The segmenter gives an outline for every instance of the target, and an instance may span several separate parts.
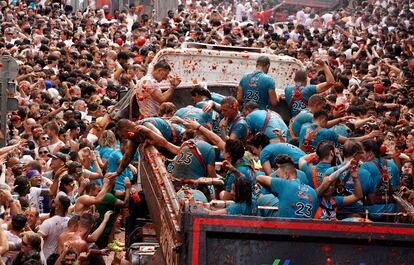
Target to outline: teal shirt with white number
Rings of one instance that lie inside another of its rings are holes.
[[[207,169],[208,165],[215,165],[216,157],[215,150],[213,146],[206,142],[201,140],[196,139],[192,141],[196,146],[202,160],[201,162],[197,157],[188,145],[184,144],[179,153],[174,159],[173,171],[172,175],[177,178],[190,179],[196,179],[207,176]]]
[[[292,104],[292,102],[294,94],[294,87],[292,86],[287,86],[285,89],[285,97],[286,101],[289,106],[291,105],[291,114],[292,116],[296,116],[299,112],[307,108],[307,102],[312,95],[316,94],[317,90],[316,89],[316,85],[310,85],[302,88],[301,92],[302,96],[302,98],[306,103],[306,104],[301,100],[297,99],[296,98]],[[295,84],[296,88],[300,89],[301,86],[299,84]]]
[[[302,183],[299,179],[292,180],[288,180],[279,178],[272,178],[270,188],[273,194],[278,194],[279,202],[279,209],[277,213],[277,217],[292,218],[303,218],[308,219],[313,217],[316,210],[317,204],[317,197],[316,193],[314,189],[307,185]]]
[[[269,105],[270,100],[269,97],[269,91],[275,90],[275,83],[274,79],[270,76],[260,71],[254,71],[254,72],[243,76],[239,84],[242,88],[243,94],[243,100],[244,104],[252,101],[257,103],[260,109],[266,109]]]

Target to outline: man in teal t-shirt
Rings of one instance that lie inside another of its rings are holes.
[[[276,164],[278,165],[278,169],[276,172],[277,178],[273,178],[268,176],[258,176],[257,179],[258,183],[267,188],[279,199],[279,208],[276,215],[277,217],[294,218],[304,218],[308,219],[313,217],[317,206],[317,196],[315,190],[311,187],[302,183],[297,177],[297,172],[292,159],[284,155],[282,155],[276,158]]]
[[[237,94],[237,98],[239,102],[243,102],[243,106],[249,102],[253,102],[257,103],[260,109],[267,109],[270,105],[275,106],[278,100],[275,90],[275,82],[273,78],[267,74],[269,70],[270,66],[270,61],[269,57],[265,56],[260,56],[257,61],[256,66],[256,70],[249,74],[243,76],[239,84]]]

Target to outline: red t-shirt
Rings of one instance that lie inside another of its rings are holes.
[[[260,23],[260,24],[264,24],[268,23],[269,19],[272,15],[273,11],[272,9],[267,9],[269,10],[263,10],[265,11],[256,13],[255,17],[253,18],[258,19],[259,19]]]

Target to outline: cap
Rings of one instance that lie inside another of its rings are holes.
[[[29,179],[33,177],[32,176],[36,175],[40,175],[40,172],[37,170],[30,170],[26,173],[26,177]]]
[[[52,158],[59,159],[64,162],[67,162],[69,160],[69,156],[65,154],[60,152],[57,152],[53,154],[48,154],[48,157]]]

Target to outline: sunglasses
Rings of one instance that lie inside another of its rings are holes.
[[[42,137],[41,139],[44,141],[46,141],[50,139],[49,137]]]
[[[39,151],[40,156],[41,155],[44,154],[48,154],[50,152],[46,151]]]
[[[76,186],[75,185],[75,184],[76,183],[72,182],[67,185],[70,185],[72,187]]]
[[[83,171],[77,171],[76,174],[79,175],[83,174]]]

